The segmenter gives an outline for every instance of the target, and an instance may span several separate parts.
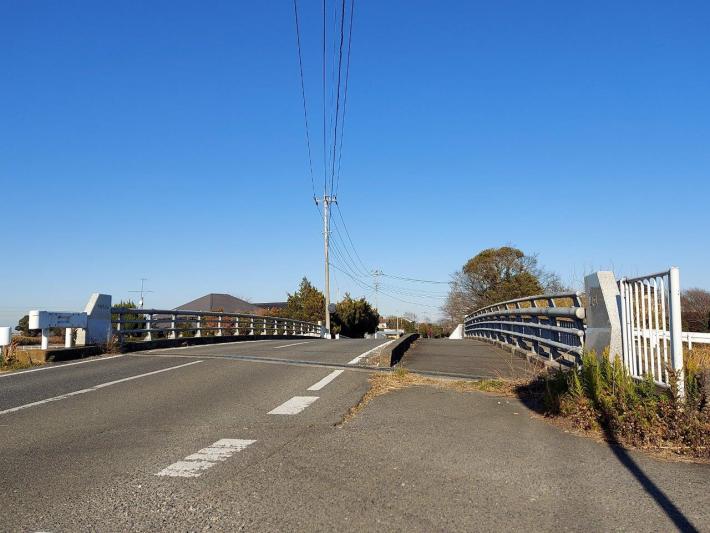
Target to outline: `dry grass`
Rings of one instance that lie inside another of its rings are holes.
[[[459,392],[467,392],[480,391],[511,395],[517,386],[515,382],[507,380],[497,379],[472,381],[458,380],[446,378],[432,378],[410,372],[402,367],[397,367],[392,373],[373,373],[369,379],[370,387],[360,401],[346,413],[339,425],[344,424],[356,416],[375,398],[394,391],[415,386],[427,386]]]
[[[32,367],[33,366],[44,364],[44,360],[39,360],[37,350],[26,350],[19,346],[17,341],[13,338],[11,345],[2,349],[2,355],[0,358],[0,372],[14,371]]]

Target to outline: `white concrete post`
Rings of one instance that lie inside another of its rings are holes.
[[[609,355],[612,359],[617,356],[623,359],[621,318],[619,312],[619,303],[620,295],[617,283],[613,272],[607,271],[600,271],[585,277],[585,291],[588,299],[585,311],[587,323],[586,337],[584,349],[588,351],[594,350],[599,358],[601,357],[605,349],[609,347]]]
[[[671,360],[673,369],[676,373],[678,384],[678,394],[680,398],[684,398],[684,387],[682,330],[681,313],[680,286],[679,271],[678,267],[671,267],[669,277],[670,322],[671,346]]]
[[[222,336],[222,315],[218,316],[218,329],[217,336]]]
[[[49,346],[49,334],[50,330],[47,328],[41,330],[41,349],[43,350],[47,350]]]
[[[197,323],[196,321],[197,326],[196,335],[194,336],[198,337],[201,337],[202,335],[202,329],[201,315],[198,315],[197,318]]]
[[[65,348],[71,348],[72,346],[72,329],[70,328],[66,328],[65,331]]]
[[[176,315],[172,314],[174,315],[171,315],[171,330],[169,338],[173,339],[177,338],[176,323]]]
[[[250,320],[250,335],[253,336],[254,336],[255,333],[254,328],[254,320],[253,316]]]

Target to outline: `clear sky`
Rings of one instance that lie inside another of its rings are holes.
[[[399,276],[443,280],[483,248],[508,244],[539,254],[540,263],[573,284],[592,269],[613,268],[618,275],[641,274],[679,265],[682,285],[710,288],[710,5],[707,1],[665,2],[391,1],[356,0],[339,203],[353,241],[366,267]],[[170,308],[209,292],[227,292],[257,301],[282,300],[304,275],[323,286],[321,221],[313,203],[306,148],[292,2],[242,2],[128,1],[124,2],[0,0],[0,258],[0,324],[13,325],[28,309],[80,310],[94,290],[128,298],[141,277],[149,278],[148,306]],[[318,139],[321,104],[320,1],[299,1],[311,135]],[[381,296],[381,311],[436,316],[440,299],[421,297],[446,287],[384,280],[405,302]],[[369,292],[337,270],[332,294]],[[321,145],[314,141],[317,188],[322,181]]]

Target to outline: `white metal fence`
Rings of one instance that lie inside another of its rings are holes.
[[[674,267],[667,271],[628,279],[623,277],[619,282],[623,360],[627,369],[633,377],[641,379],[650,374],[656,383],[663,386],[668,386],[670,382],[669,368],[675,371],[680,395],[683,396],[683,335],[681,321],[680,282],[678,269]],[[692,341],[693,335],[688,338]]]
[[[272,335],[321,337],[321,326],[315,323],[283,318],[224,312],[203,312],[199,311],[122,308],[115,307],[111,309],[113,333],[120,343],[126,340],[153,340],[157,338],[169,338],[215,336],[255,336]]]

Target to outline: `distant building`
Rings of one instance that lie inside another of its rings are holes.
[[[216,312],[221,311],[227,313],[259,314],[259,312],[269,308],[284,308],[287,302],[251,303],[228,294],[218,293],[211,293],[186,303],[175,308],[177,310],[211,312]]]

